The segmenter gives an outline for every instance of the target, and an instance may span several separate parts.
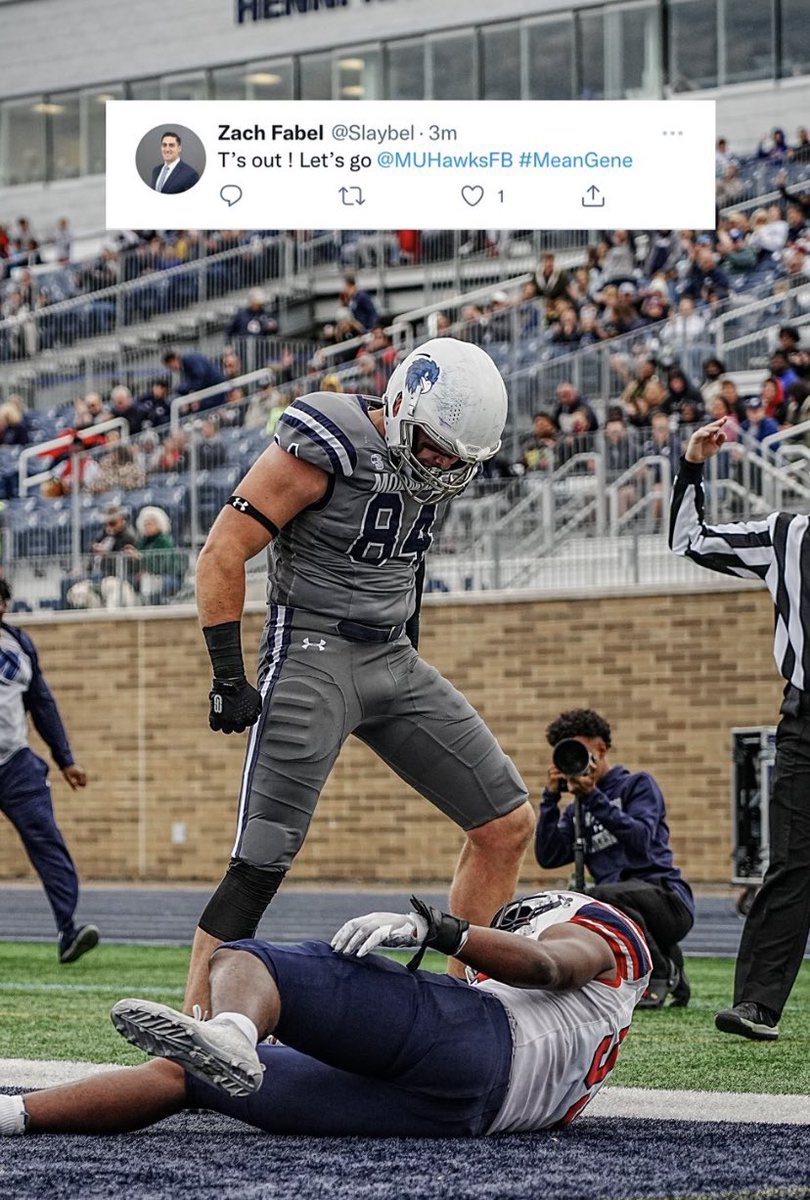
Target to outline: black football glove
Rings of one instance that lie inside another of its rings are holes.
[[[240,733],[257,721],[262,709],[262,697],[258,690],[251,685],[245,676],[234,679],[214,679],[210,693],[209,725],[213,731],[221,731],[227,734],[234,732]]]

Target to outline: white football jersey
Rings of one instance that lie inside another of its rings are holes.
[[[616,909],[580,893],[548,892],[526,900],[527,914],[534,900],[536,911],[525,924],[514,930],[516,936],[537,937],[552,925],[571,921],[605,938],[613,952],[617,967],[616,978],[609,982],[593,981],[582,988],[566,992],[517,988],[477,975],[473,982],[500,998],[509,1015],[514,1045],[511,1077],[505,1101],[488,1134],[526,1132],[568,1123],[583,1110],[612,1072],[637,1003],[646,988],[652,966],[648,948],[638,925]]]

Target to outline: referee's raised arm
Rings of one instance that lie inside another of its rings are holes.
[[[700,565],[712,570],[745,578],[757,578],[768,582],[768,574],[775,562],[773,530],[778,514],[752,522],[740,522],[713,527],[707,525],[704,518],[705,504],[703,484],[703,464],[720,450],[726,439],[722,427],[726,421],[725,417],[698,428],[691,436],[674,482],[670,516],[669,544],[674,553],[691,558]]]

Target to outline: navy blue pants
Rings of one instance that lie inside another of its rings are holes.
[[[251,1096],[239,1100],[204,1082],[187,1075],[188,1104],[223,1112],[269,1132],[321,1136],[475,1136],[485,1133],[502,1107],[511,1071],[512,1040],[507,1013],[497,997],[455,978],[423,971],[410,972],[402,965],[378,955],[355,959],[335,954],[326,942],[282,946],[247,938],[227,945],[256,955],[273,975],[281,997],[281,1017],[275,1032],[282,1045],[259,1044],[259,1055],[266,1068],[262,1088]]]
[[[19,751],[0,767],[0,810],[12,822],[20,836],[30,861],[41,879],[60,933],[71,932],[78,899],[78,878],[76,869],[54,815],[50,789],[47,779],[49,769],[47,763],[28,748]]]

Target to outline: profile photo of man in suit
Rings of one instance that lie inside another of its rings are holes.
[[[199,174],[195,169],[181,160],[182,142],[180,135],[173,131],[164,131],[161,136],[160,146],[163,163],[152,168],[151,187],[160,193],[177,194],[187,191],[199,181]]]

